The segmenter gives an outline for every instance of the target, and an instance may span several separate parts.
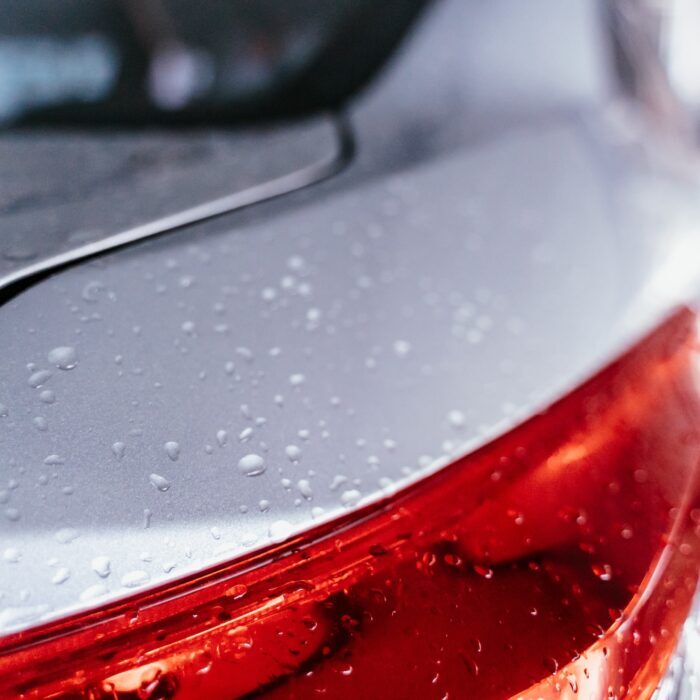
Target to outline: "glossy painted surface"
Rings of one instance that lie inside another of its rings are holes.
[[[29,130],[0,133],[0,266],[0,289],[51,268],[304,187],[337,171],[343,164],[342,128],[329,118],[318,117],[301,123],[265,129],[163,132]]]
[[[700,453],[697,332],[693,313],[680,312],[630,353],[562,401],[497,441],[392,499],[270,550],[123,603],[7,639],[0,647],[0,693],[9,696],[126,700],[131,698],[266,697],[390,697],[649,698],[682,629],[700,570]]]
[[[672,251],[695,243],[684,225],[683,201],[659,208],[656,220],[644,216],[650,200],[637,199],[643,175],[608,182],[581,131],[564,124],[544,133],[517,133],[477,153],[460,155],[394,179],[257,221],[241,221],[232,229],[219,221],[206,232],[186,231],[69,270],[30,289],[5,306],[0,317],[0,334],[5,340],[0,390],[7,414],[0,425],[6,481],[3,528],[8,554],[1,567],[5,627],[127,591],[131,586],[162,581],[308,527],[314,518],[331,518],[470,449],[565,390],[637,333],[668,300],[650,284],[665,262],[660,240]],[[105,556],[111,574],[101,577],[92,562]],[[259,455],[265,465],[247,470],[245,455]],[[75,358],[63,363],[57,348],[74,348]],[[610,208],[623,195],[630,201],[622,212]],[[504,182],[510,182],[507,206],[500,206]],[[674,284],[687,281],[674,266]]]
[[[0,623],[3,633],[88,608],[243,554],[346,513],[471,451],[567,392],[647,331],[677,303],[698,298],[698,213],[694,185],[668,172],[641,146],[640,133],[609,119],[613,108],[598,77],[597,42],[589,3],[577,3],[574,13],[557,12],[560,3],[537,2],[559,29],[586,27],[590,42],[577,33],[574,81],[552,68],[543,52],[530,73],[521,69],[532,37],[562,43],[533,20],[523,35],[514,3],[494,3],[475,29],[477,39],[497,27],[508,37],[512,60],[496,64],[502,87],[473,76],[474,66],[491,66],[486,39],[464,46],[463,29],[475,22],[472,3],[443,3],[380,83],[350,110],[359,154],[343,175],[291,197],[203,224],[69,268],[23,292],[0,309],[3,361],[0,365],[0,464],[2,472]]]

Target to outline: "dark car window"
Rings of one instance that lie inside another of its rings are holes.
[[[137,123],[227,122],[302,113],[335,107],[366,83],[390,53],[426,0],[397,0],[387,3],[359,0],[140,0],[5,0],[0,18],[0,123],[33,122]]]

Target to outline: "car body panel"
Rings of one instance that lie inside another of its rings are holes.
[[[459,27],[470,20],[470,4],[450,1],[439,5],[379,83],[349,110],[359,155],[339,176],[290,196],[204,222],[66,268],[13,296],[0,311],[3,361],[0,365],[0,462],[3,466],[0,579],[0,632],[17,629],[127,595],[137,586],[153,586],[248,552],[381,497],[490,440],[575,387],[662,319],[676,305],[698,298],[698,213],[694,185],[639,146],[639,133],[620,123],[594,57],[599,46],[589,2],[576,3],[570,22],[582,20],[592,35],[582,45],[576,82],[553,70],[553,85],[519,83],[517,67],[533,37],[519,45],[515,3],[501,2],[487,19],[513,41],[510,64],[496,66],[506,91],[478,91],[479,80],[462,81],[473,91],[453,91],[480,60],[480,26],[464,61]],[[521,85],[511,113],[501,109],[512,85]],[[538,11],[556,14],[558,3],[539,1]],[[431,99],[423,98],[416,81],[428,86]],[[440,98],[452,93],[451,110]]]
[[[100,131],[89,133],[42,130],[17,131],[4,134],[0,140],[0,160],[7,170],[0,178],[4,184],[0,197],[0,290],[49,269],[203,219],[284,194],[322,179],[341,168],[346,155],[341,124],[326,116],[275,128],[166,132]]]
[[[221,559],[235,556],[381,495],[471,449],[557,397],[618,352],[672,303],[653,282],[664,273],[664,250],[697,253],[690,206],[678,198],[657,204],[654,217],[648,217],[650,192],[660,191],[639,172],[606,180],[583,126],[560,125],[511,135],[476,152],[463,153],[387,180],[264,216],[254,210],[165,236],[69,269],[32,287],[7,304],[0,315],[0,335],[5,339],[0,391],[7,415],[2,419],[2,457],[10,487],[5,492],[3,588],[12,623],[23,603],[42,614],[89,602],[92,595],[124,595],[132,584],[160,582]],[[265,461],[265,473],[249,467],[240,461],[252,453]],[[694,284],[695,265],[683,281],[673,265],[676,285]],[[107,557],[111,574],[102,578],[97,563]]]

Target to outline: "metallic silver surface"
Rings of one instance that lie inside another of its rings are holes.
[[[513,133],[489,145],[371,185],[256,220],[255,212],[169,235],[71,269],[34,286],[9,303],[0,315],[3,361],[0,371],[0,398],[8,413],[0,421],[4,485],[0,580],[5,628],[128,592],[133,584],[157,583],[308,527],[431,471],[496,434],[578,382],[653,322],[674,300],[664,296],[696,283],[697,265],[684,266],[676,251],[698,259],[697,215],[677,192],[644,170],[612,174],[593,130],[577,121]]]
[[[610,105],[596,60],[599,39],[588,3],[537,2],[493,3],[466,50],[462,28],[471,26],[473,3],[442,3],[376,87],[352,108],[359,149],[357,160],[342,174],[316,187],[96,258],[35,284],[0,308],[0,469],[0,607],[0,631],[21,628],[114,598],[260,547],[388,493],[483,443],[570,389],[659,321],[674,304],[699,297],[700,214],[693,184],[669,174],[640,147],[638,136],[608,119]],[[537,8],[561,29],[584,26],[574,80],[544,57],[532,85],[522,78],[522,57],[537,34],[518,44],[518,22]],[[484,85],[471,68],[486,65],[487,25],[511,38],[512,61],[495,66],[489,90],[458,92],[459,85]],[[521,86],[511,114],[501,109],[513,85]]]
[[[345,157],[343,125],[330,118],[317,118],[298,124],[264,130],[165,132],[97,132],[76,134],[51,131],[6,132],[0,138],[0,290],[48,269],[298,189],[338,171]]]

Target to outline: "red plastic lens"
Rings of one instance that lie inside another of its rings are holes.
[[[700,558],[700,490],[698,484],[700,449],[700,407],[696,379],[697,352],[694,314],[682,310],[625,356],[563,400],[491,444],[390,499],[286,543],[178,583],[112,605],[0,640],[0,694],[4,697],[149,699],[232,698],[253,694],[277,697],[565,698],[649,698],[673,650],[696,588]]]

